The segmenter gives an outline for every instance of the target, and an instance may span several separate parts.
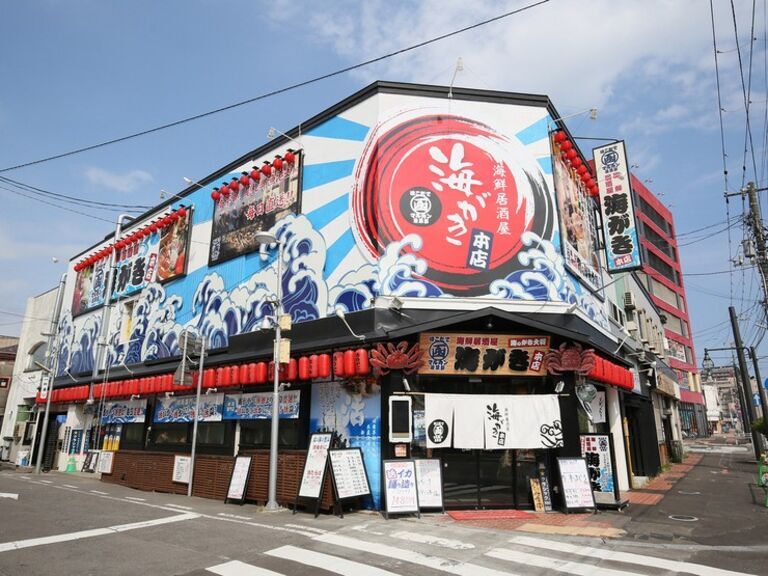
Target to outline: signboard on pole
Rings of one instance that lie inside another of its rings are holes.
[[[49,373],[45,373],[41,376],[40,393],[40,400],[46,400],[47,398],[50,386],[50,382],[51,378]]]
[[[174,482],[188,484],[190,481],[191,457],[186,456],[174,455],[174,464],[172,476],[172,481]]]
[[[625,146],[623,140],[593,149],[593,153],[603,225],[606,257],[609,273],[623,272],[638,269],[642,267],[637,227],[635,219],[630,177],[627,165]]]
[[[383,464],[385,496],[385,519],[391,514],[404,514],[415,513],[420,516],[415,464],[413,460],[400,460],[384,460]]]

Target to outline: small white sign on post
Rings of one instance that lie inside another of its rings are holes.
[[[174,459],[173,475],[172,478],[173,482],[188,484],[190,480],[191,458],[192,457],[176,455]]]
[[[41,377],[40,392],[40,400],[46,400],[48,395],[50,384],[50,376],[48,373],[44,373]]]
[[[98,472],[104,474],[112,474],[114,452],[108,451],[101,451],[98,462]]]

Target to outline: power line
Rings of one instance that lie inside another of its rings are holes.
[[[696,276],[710,276],[715,275],[728,274],[732,272],[732,270],[724,270],[722,271],[709,272],[695,273],[683,273],[683,277]],[[750,267],[745,267],[745,269],[752,269],[756,266],[748,266]]]
[[[76,210],[50,202],[34,196],[30,196],[19,191],[2,186],[0,186],[1,189],[19,196],[36,201],[49,206],[97,220],[98,220],[112,224],[116,223],[114,221],[103,218],[77,210]]]
[[[0,173],[43,163],[111,145],[157,132],[204,118],[307,86],[397,56],[451,37],[486,25],[520,13],[549,2],[549,0],[539,0],[539,1],[494,17],[410,46],[402,49],[319,76],[222,107],[128,135],[36,160],[0,169]]]
[[[50,197],[63,202],[68,202],[98,209],[120,210],[125,209],[132,211],[143,211],[152,207],[145,205],[122,204],[118,203],[110,203],[79,197],[53,192],[37,187],[6,177],[0,176],[0,181],[10,185],[38,195]]]

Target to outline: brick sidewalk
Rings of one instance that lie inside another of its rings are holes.
[[[479,518],[483,513],[471,514],[464,520],[453,519],[466,525],[489,529],[506,530],[515,530],[538,533],[606,537],[618,537],[626,534],[622,527],[631,519],[629,515],[617,514],[574,513],[568,514],[558,512],[542,513],[529,512],[520,518],[504,517],[503,511],[488,511],[487,517],[483,519]],[[682,464],[673,464],[669,470],[659,475],[642,489],[623,494],[633,506],[654,506],[659,504],[667,493],[699,463],[703,457],[700,453],[687,456]]]

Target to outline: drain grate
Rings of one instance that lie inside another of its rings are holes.
[[[669,515],[668,518],[676,521],[687,522],[695,522],[699,520],[698,518],[694,516],[684,515]]]

